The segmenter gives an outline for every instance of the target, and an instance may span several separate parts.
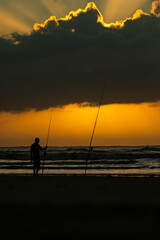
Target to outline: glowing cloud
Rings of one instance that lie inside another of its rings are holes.
[[[51,26],[54,29],[60,26],[60,27],[64,26],[65,23],[71,23],[69,24],[71,25],[66,27],[71,29],[69,30],[75,29],[74,27],[76,24],[77,23],[73,21],[77,18],[81,19],[82,22],[86,17],[86,13],[91,22],[95,21],[98,23],[102,24],[103,27],[105,24],[103,21],[103,17],[102,15],[96,6],[95,3],[91,2],[90,4],[89,2],[84,10],[80,9],[79,9],[76,11],[72,11],[67,15],[63,18],[58,19],[57,20],[55,16],[52,16],[47,20],[43,23],[41,24],[36,23],[33,27],[34,30],[36,31],[40,30],[43,31],[47,31],[51,30]]]
[[[116,20],[122,20],[127,18],[131,16],[138,8],[142,7],[143,4],[146,3],[147,0],[132,0],[134,1],[126,0],[107,0],[105,8],[106,10],[104,14],[105,14],[105,18],[107,22],[112,22]]]
[[[51,16],[50,18],[43,23],[41,24],[35,23],[33,27],[34,30],[37,31],[41,29],[47,28],[46,27],[50,29],[51,27],[52,30],[58,27],[59,25],[59,24],[55,16]]]
[[[152,8],[151,13],[158,17],[160,17],[160,0],[158,1],[156,1],[152,2]]]
[[[149,14],[145,13],[140,9],[138,9],[133,16],[134,17],[126,18],[125,20],[121,21],[117,21],[114,23],[107,24],[103,23],[104,26],[110,28],[119,28],[119,29],[123,28],[126,22],[130,20],[132,20],[132,21],[137,19],[141,17],[143,15],[149,16]]]
[[[63,106],[68,104],[88,102],[96,105],[98,100],[98,94],[104,82],[108,87],[104,96],[103,104],[120,103],[131,103],[152,102],[160,100],[159,90],[160,86],[159,78],[160,72],[159,60],[160,46],[160,33],[159,29],[160,23],[160,18],[156,15],[144,13],[141,9],[137,10],[133,16],[122,21],[118,21],[114,23],[105,23],[102,15],[94,3],[88,3],[85,9],[80,9],[71,12],[63,18],[57,18],[53,15],[43,23],[36,23],[33,30],[30,35],[13,34],[11,40],[0,38],[0,69],[2,82],[0,90],[1,102],[0,111],[22,111],[30,109],[42,110],[47,109],[52,106]],[[157,7],[157,1],[153,3],[152,12],[155,12],[154,3]]]
[[[140,9],[136,11],[132,18],[128,18],[122,21],[117,21],[114,23],[105,23],[102,15],[97,7],[94,2],[89,2],[84,10],[80,9],[79,9],[76,11],[72,11],[67,15],[63,18],[58,19],[57,20],[55,16],[52,16],[47,20],[43,23],[40,24],[36,23],[34,24],[33,28],[35,31],[48,32],[49,32],[59,27],[64,27],[71,28],[69,29],[73,32],[76,31],[79,26],[76,23],[76,19],[82,20],[80,21],[83,22],[83,17],[85,20],[87,15],[89,20],[91,20],[91,24],[94,21],[98,24],[99,28],[104,28],[102,27],[109,28],[120,28],[124,27],[125,22],[126,22],[129,20],[134,20],[141,17],[143,15],[148,15],[149,17],[149,14],[145,13]],[[87,26],[88,28],[88,23]]]

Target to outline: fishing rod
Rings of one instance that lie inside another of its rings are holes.
[[[100,100],[98,107],[97,115],[96,116],[95,123],[93,128],[93,132],[92,133],[90,142],[89,146],[88,155],[86,159],[85,176],[86,175],[87,169],[87,167],[89,155],[91,153],[92,149],[92,144],[93,140],[96,127],[100,111],[100,110],[102,103],[104,93],[105,89],[105,83],[102,90],[102,92]]]
[[[51,112],[49,123],[47,137],[46,142],[46,146],[47,148],[48,144],[50,132],[51,125],[53,113],[53,109],[52,107]],[[42,174],[43,176],[44,168],[44,160],[46,156],[47,150],[46,148],[44,152],[43,165],[42,170]]]

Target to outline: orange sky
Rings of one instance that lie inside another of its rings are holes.
[[[128,104],[114,104],[103,106],[102,105],[93,142],[93,145],[155,145],[160,144],[160,129],[159,125],[160,121],[160,102],[156,103]],[[97,107],[80,107],[75,104],[73,105],[69,105],[62,108],[53,108],[53,117],[50,134],[49,145],[63,146],[66,145],[89,145],[90,140],[97,112]],[[41,139],[41,144],[44,145],[46,140],[51,109],[42,111],[36,112],[32,110],[28,112],[18,113],[0,113],[0,146],[30,145],[36,136]],[[38,22],[42,21],[28,8],[24,8],[24,6],[15,3],[7,11],[5,6],[1,7],[0,13],[3,25],[3,29],[0,28],[0,33],[4,34],[13,29],[22,32],[30,32],[31,30],[29,22],[24,22],[16,19],[18,18],[13,13],[16,8],[18,12],[23,9],[22,15],[24,15],[28,18]],[[107,0],[104,15],[107,15],[109,19],[114,21],[116,17],[118,22],[114,24],[122,27],[125,21],[119,21],[123,15],[124,18],[131,16],[136,9],[144,4],[147,0],[135,0],[133,5],[126,0]],[[42,23],[34,25],[34,29],[37,30],[41,27],[44,28],[48,21],[54,17],[52,17]],[[98,22],[107,27],[110,27],[110,24],[105,24],[103,17],[99,12]],[[85,10],[78,10],[74,12],[74,15],[79,13],[79,11],[87,11],[87,7],[97,8],[93,3],[92,4],[88,4]],[[138,18],[143,13],[142,10],[138,10],[132,19]],[[48,1],[45,0],[45,6],[50,6]],[[68,20],[72,12],[64,18]],[[120,16],[118,12],[122,13]]]
[[[142,104],[115,104],[103,106],[101,108],[93,143],[93,145],[158,145],[160,142],[160,103],[144,103]],[[53,109],[53,116],[49,141],[49,145],[59,146],[74,145],[89,145],[91,135],[97,112],[97,107],[79,107],[75,104],[66,106],[63,108],[59,108]],[[32,111],[18,114],[4,113],[0,113],[0,146],[6,146],[29,145],[32,143],[35,137],[40,137],[42,145],[45,145],[50,117],[51,109],[38,112]]]

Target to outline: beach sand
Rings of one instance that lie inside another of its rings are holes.
[[[82,239],[86,238],[91,239],[154,239],[155,237],[160,240],[160,178],[155,178],[111,177],[81,176],[40,176],[36,177],[28,176],[0,176],[0,216],[1,236],[5,239],[12,237],[24,239]]]

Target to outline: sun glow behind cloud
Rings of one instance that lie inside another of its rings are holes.
[[[89,2],[84,10],[80,8],[78,10],[74,11],[70,11],[68,15],[67,15],[63,18],[56,18],[56,16],[52,16],[48,19],[43,22],[45,23],[35,23],[33,27],[34,31],[42,31],[51,28],[53,29],[53,24],[54,26],[54,28],[58,28],[60,26],[61,28],[61,22],[67,22],[74,21],[73,19],[80,17],[80,15],[91,12],[94,12],[97,17],[97,23],[102,24],[100,25],[106,28],[115,28],[119,29],[123,28],[126,22],[130,20],[134,21],[135,20],[139,18],[143,15],[150,16],[150,14],[146,13],[141,9],[136,10],[133,15],[134,16],[130,17],[124,18],[124,20],[119,20],[118,16],[117,18],[118,20],[111,22],[106,23],[103,16],[99,10],[94,2],[90,2],[90,4]],[[69,29],[73,32],[74,30],[74,32],[77,30],[73,29]],[[141,0],[141,3],[144,3],[145,1],[146,0]],[[135,5],[136,6],[138,5],[138,1],[137,0]],[[152,8],[154,9],[154,4],[152,4]],[[112,5],[114,2],[113,0]]]
[[[13,31],[17,31],[21,33],[29,33],[31,30],[31,28],[25,23],[18,20],[15,16],[8,12],[3,9],[0,9],[0,33],[7,34]]]
[[[102,106],[100,113],[98,122],[93,143],[93,145],[133,145],[160,144],[160,130],[159,126],[160,118],[160,103],[144,103],[142,104],[115,104]],[[53,108],[53,117],[50,135],[49,145],[88,145],[89,143],[97,111],[97,107],[79,107],[77,104],[65,106],[64,108]],[[0,146],[26,145],[30,145],[34,138],[38,136],[41,140],[41,144],[45,145],[46,138],[50,116],[51,109],[38,112],[33,111],[18,114],[6,113],[0,113]]]
[[[31,33],[32,27],[36,21],[41,22],[48,17],[52,15],[58,18],[65,16],[68,12],[72,11],[76,11],[79,7],[84,8],[87,1],[84,0],[80,2],[78,1],[69,1],[69,3],[61,0],[57,1],[49,0],[37,0],[36,2],[28,1],[22,1],[18,0],[12,1],[8,0],[5,2],[0,3],[0,19],[1,25],[0,30],[0,34],[7,34],[12,32],[27,33]],[[116,22],[120,20],[124,20],[129,17],[131,17],[136,10],[142,7],[147,2],[149,6],[148,0],[136,0],[132,1],[124,0],[110,0],[106,1],[104,0],[100,3],[95,1],[103,16],[105,20],[104,22],[108,24],[112,22],[116,23]]]
[[[149,10],[150,8],[150,0],[101,0],[101,2],[100,2],[96,0],[94,2],[98,7],[102,13],[106,23],[115,22],[119,20],[123,20],[127,18],[132,16],[135,11],[140,8],[144,9],[143,8],[143,6],[147,5]],[[79,8],[84,8],[89,1],[83,0],[81,2],[77,1],[70,1],[69,4],[64,1],[60,0],[56,1],[50,0],[41,0],[41,1],[44,5],[52,14],[58,18],[59,18],[65,14],[66,15],[72,8],[72,11],[76,11],[78,7]]]
[[[85,0],[81,1],[81,3],[78,2],[80,1],[68,1],[70,2],[59,0],[55,1],[51,0],[41,0],[41,1],[43,4],[51,13],[52,14],[57,15],[55,16],[60,17],[72,10],[76,10],[77,9],[79,4],[83,5],[83,8],[86,4],[86,1]]]
[[[104,15],[105,17],[105,21],[110,22],[114,22],[119,20],[123,20],[131,16],[135,11],[143,6],[143,4],[147,2],[147,0],[133,0],[135,1],[129,0],[107,0],[106,3]]]
[[[159,144],[159,138],[160,132],[159,128],[160,116],[160,103],[153,104],[145,103],[141,104],[117,104],[102,106],[93,144],[96,145],[134,145],[155,144]],[[8,93],[8,85],[6,86],[8,97],[13,92],[15,102],[22,103],[20,110],[28,109],[37,108],[31,104],[35,98],[35,93],[38,92],[38,109],[45,109],[51,105],[50,102],[55,103],[55,106],[60,105],[55,102],[57,98],[61,99],[67,92],[65,86],[63,91],[63,95],[55,95],[52,91],[58,92],[59,85],[50,84],[51,81],[52,83],[53,71],[50,78],[47,70],[54,68],[54,81],[56,82],[60,74],[60,70],[56,76],[55,72],[57,65],[52,64],[60,61],[60,67],[62,64],[62,54],[59,59],[58,53],[59,49],[57,47],[57,57],[54,56],[55,51],[50,51],[54,41],[51,41],[52,45],[48,45],[47,39],[46,37],[44,44],[55,59],[51,63],[49,55],[45,55],[45,65],[48,60],[49,66],[46,67],[44,71],[48,75],[39,74],[39,69],[41,69],[44,64],[37,64],[34,71],[33,78],[29,81],[32,75],[30,71],[33,67],[33,65],[29,57],[28,66],[26,62],[14,72],[11,65],[8,72],[8,61],[6,67],[7,71],[5,73],[6,80],[12,79],[11,86],[11,93]],[[62,108],[55,108],[54,111],[53,122],[51,130],[50,145],[88,145],[89,143],[94,123],[97,111],[97,107],[80,107],[77,105],[69,105]],[[50,115],[50,109],[48,110],[36,112],[32,110],[28,112],[18,113],[20,114],[4,113],[0,113],[0,145],[29,145],[35,137],[40,137],[42,141],[40,142],[44,145],[45,143]],[[134,23],[134,20],[139,18],[143,15],[148,15],[151,21],[154,16],[144,13],[141,9],[136,11],[136,12],[133,16],[121,21],[117,18],[119,21],[107,24],[102,15],[94,3],[89,3],[84,10],[80,9],[76,11],[72,11],[63,18],[57,18],[53,16],[44,21],[36,21],[41,23],[34,24],[34,30],[25,42],[25,37],[22,45],[18,45],[23,38],[23,36],[21,36],[19,41],[15,38],[11,39],[15,45],[23,46],[27,46],[30,41],[26,41],[31,37],[38,36],[43,37],[43,33],[45,36],[52,34],[59,25],[68,21],[72,20],[73,16],[75,19],[81,12],[83,16],[91,12],[91,25],[87,25],[87,27],[80,29],[88,38],[88,33],[92,24],[92,18],[94,23],[93,25],[97,27],[93,29],[93,35],[101,29],[108,28],[118,28],[117,33],[120,33],[119,28],[123,27],[126,21]],[[138,51],[135,61],[130,65],[134,71],[130,73],[129,78],[132,84],[132,78],[133,73],[138,82],[135,89],[130,86],[129,99],[130,102],[155,101],[159,98],[159,91],[158,93],[158,97],[146,100],[146,96],[150,96],[152,84],[147,85],[147,76],[142,79],[142,75],[135,71],[138,64],[134,64],[140,56]],[[88,68],[75,72],[77,65],[72,64],[75,62],[75,56],[79,56],[76,51],[75,55],[68,51],[68,42],[67,44],[67,62],[70,55],[74,59],[71,63],[72,68],[70,73],[70,69],[67,64],[66,71],[63,70],[69,78],[73,75],[72,90],[71,94],[77,92],[73,90],[73,85],[75,82],[75,75],[78,78],[80,72],[86,73],[85,70],[90,74],[89,76],[93,81],[94,74],[94,70],[93,66],[98,66],[97,64],[93,65],[90,72]],[[143,83],[142,91],[140,91],[140,96],[147,90],[147,94],[144,98],[137,101],[137,96],[130,101],[133,90],[137,93],[138,87],[142,85],[138,84]],[[13,24],[12,28],[16,25],[20,32],[20,30],[28,31],[25,24],[19,25],[17,21],[12,21],[14,17],[5,15]],[[34,97],[28,106],[30,98],[31,100],[31,94],[28,99],[28,92],[25,83],[27,82],[30,90],[30,84],[35,84],[36,88],[36,92],[33,88]],[[110,102],[116,102],[115,98],[119,92],[122,93],[122,100],[119,102],[128,102],[123,99],[126,91],[122,92],[123,88],[116,87],[119,91],[112,93],[114,99],[111,99]],[[154,2],[151,13],[159,17],[159,2]],[[78,40],[78,35],[72,25],[70,24],[64,27],[65,31],[75,32],[71,37],[76,36]],[[3,108],[4,111],[19,110],[19,108],[14,109],[15,104],[8,101],[9,105],[9,108]],[[64,99],[61,104],[64,105],[72,102],[81,102],[86,98],[79,98],[83,100],[76,100],[75,95],[74,98],[70,100],[66,103]],[[23,79],[24,81],[21,85],[21,69],[24,75],[24,71],[22,67],[27,71]],[[15,95],[19,96],[15,90],[20,89],[20,85],[22,91],[19,91],[21,98],[15,100]],[[20,84],[14,85],[13,76],[15,76],[15,80],[20,79]],[[42,95],[37,89],[40,84],[43,88]],[[45,81],[36,82],[35,79],[40,79],[41,75]],[[68,85],[68,83],[64,81],[60,86],[60,91],[65,84]],[[82,96],[84,89],[80,93],[80,88],[76,87],[78,93]],[[28,15],[24,12],[29,19],[34,18],[33,14]],[[110,82],[115,89],[117,82]],[[44,100],[47,97],[49,99],[46,105],[44,105]],[[151,61],[156,56],[153,52],[153,57],[150,53]],[[35,44],[39,47],[39,37]],[[114,64],[117,56],[113,54]],[[97,71],[98,81],[100,75],[100,71]],[[86,58],[87,54],[82,57],[82,61]],[[122,71],[120,75],[124,77],[124,71]],[[25,100],[24,93],[27,92],[27,97]],[[132,54],[129,58],[127,54],[127,60],[132,58]],[[112,55],[115,47],[111,48]],[[108,71],[106,71],[104,77],[106,78]],[[89,101],[93,101],[93,95],[89,100]],[[105,46],[108,38],[107,36],[105,40]],[[105,29],[107,34],[110,29]],[[9,72],[11,77],[6,77]],[[77,25],[77,33],[78,31],[79,21]],[[39,48],[37,48],[37,52],[40,53]],[[86,25],[81,21],[82,26]],[[120,61],[123,60],[120,54]],[[39,35],[35,31],[40,31]],[[143,63],[138,65],[143,67]],[[144,75],[144,71],[139,72]],[[6,99],[6,95],[4,93],[4,99]],[[3,10],[2,15],[6,14]],[[158,87],[154,87],[153,89],[158,89]],[[141,59],[144,60],[143,54]],[[76,79],[77,83],[80,80]],[[121,81],[119,86],[122,86]],[[12,88],[12,83],[15,87]],[[87,95],[90,93],[87,90]],[[156,53],[158,53],[157,48],[156,49]],[[48,87],[44,89],[45,85]],[[49,90],[51,91],[49,96]],[[44,99],[42,97],[44,93]],[[41,102],[39,96],[41,96]],[[11,101],[13,97],[10,97]],[[46,35],[44,34],[46,30]],[[143,87],[148,86],[147,88]]]
[[[43,23],[35,23],[33,27],[34,30],[37,31],[47,28],[50,24],[50,22],[53,29],[53,23],[55,28],[59,27],[61,21],[65,22],[70,21],[75,18],[79,16],[80,14],[84,14],[90,11],[95,11],[95,12],[97,16],[97,23],[100,23],[103,27],[110,28],[122,28],[127,20],[134,20],[141,17],[141,15],[148,15],[149,17],[149,14],[145,13],[140,9],[139,9],[134,13],[133,17],[126,18],[125,20],[122,20],[109,23],[105,23],[104,20],[103,16],[97,7],[94,2],[89,2],[84,10],[79,8],[78,10],[74,11],[72,11],[67,15],[63,18],[57,19],[56,16],[52,16]]]

